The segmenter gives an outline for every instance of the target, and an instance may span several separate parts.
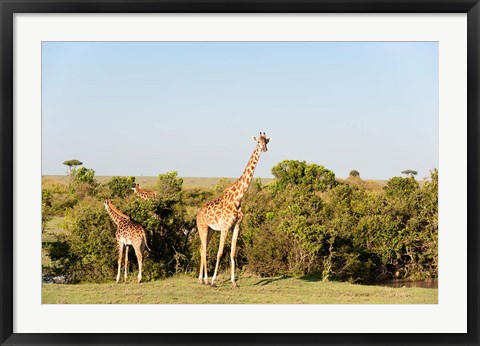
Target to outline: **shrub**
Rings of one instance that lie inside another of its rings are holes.
[[[170,201],[171,203],[175,203],[180,202],[182,197],[182,193],[183,179],[179,178],[177,171],[171,171],[173,172],[168,172],[164,174],[159,174],[157,182],[157,188],[160,197],[161,197],[166,201]]]
[[[394,177],[387,181],[387,185],[383,188],[387,197],[394,198],[405,199],[409,197],[413,192],[419,188],[418,182],[412,177],[402,178],[404,177]]]
[[[80,168],[72,170],[73,177],[75,182],[81,182],[86,183],[91,185],[95,185],[97,184],[95,178],[95,171],[92,169],[88,169],[85,167],[80,167]]]
[[[281,191],[290,185],[301,185],[319,191],[323,191],[336,185],[335,176],[333,172],[317,164],[308,164],[304,161],[289,160],[285,160],[272,167],[272,173],[276,179],[275,183],[275,187]]]
[[[114,266],[116,262],[115,246],[115,237],[111,230],[102,201],[90,197],[80,202],[66,212],[65,217],[65,223],[64,227],[68,231],[67,235],[63,235],[59,236],[58,242],[51,245],[49,249],[49,255],[57,269],[57,273],[66,276],[68,282],[87,281],[103,281],[114,276]]]
[[[123,177],[113,176],[105,185],[109,188],[110,192],[110,197],[125,197],[129,195],[133,192],[132,188],[135,182],[135,177]]]

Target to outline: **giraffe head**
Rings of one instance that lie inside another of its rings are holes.
[[[108,199],[106,197],[104,200],[104,205],[107,210],[108,210],[109,206],[109,202],[110,203]]]
[[[269,149],[267,149],[267,145],[271,139],[266,137],[265,132],[260,132],[260,133],[259,137],[252,137],[260,146],[263,152],[265,152]]]
[[[135,192],[137,192],[138,188],[139,188],[139,184],[134,184],[132,188],[131,189]]]

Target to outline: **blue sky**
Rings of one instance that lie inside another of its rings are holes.
[[[44,42],[42,46],[42,174],[64,174],[67,168],[61,163],[68,159],[79,159],[98,175],[151,176],[175,170],[182,176],[211,177],[239,177],[255,145],[251,137],[263,131],[272,138],[268,152],[263,153],[255,173],[256,177],[271,177],[271,167],[284,159],[301,160],[322,165],[332,170],[339,177],[345,177],[354,168],[366,179],[389,179],[407,169],[417,170],[420,179],[429,175],[430,170],[438,167],[438,45],[434,42],[143,42]]]

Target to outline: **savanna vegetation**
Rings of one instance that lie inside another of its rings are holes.
[[[346,180],[336,178],[334,172],[318,164],[286,159],[272,167],[273,180],[267,182],[257,179],[253,181],[242,202],[244,217],[237,246],[237,273],[246,277],[316,277],[323,282],[342,281],[361,283],[370,283],[395,278],[431,280],[438,276],[438,171],[434,168],[428,178],[420,182],[415,179],[416,172],[409,170],[382,183],[362,180],[358,171],[352,170]],[[199,265],[199,240],[195,233],[195,215],[202,205],[218,196],[231,181],[223,178],[213,187],[185,187],[183,180],[176,172],[161,173],[150,186],[141,186],[157,191],[157,198],[143,200],[135,196],[131,188],[136,181],[136,177],[112,177],[102,182],[98,180],[93,169],[83,167],[80,161],[71,160],[64,162],[69,168],[67,179],[60,180],[44,177],[42,186],[43,262],[43,275],[51,277],[62,277],[66,283],[110,283],[115,279],[117,262],[115,234],[115,227],[104,208],[103,200],[108,197],[116,207],[145,228],[150,251],[144,251],[143,279],[147,284],[179,274],[186,275],[194,281]],[[210,271],[214,267],[218,245],[218,235],[213,237],[208,256]],[[134,273],[137,265],[133,251],[130,255],[129,271]],[[221,269],[229,269],[229,256],[223,256]],[[229,239],[224,254],[229,252]]]

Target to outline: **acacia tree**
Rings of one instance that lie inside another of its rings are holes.
[[[83,164],[81,161],[80,161],[76,159],[70,159],[72,160],[67,160],[63,162],[63,165],[65,165],[69,167],[69,169],[67,172],[67,173],[70,177],[71,180],[72,176],[72,173],[78,165],[79,166]]]
[[[418,173],[417,171],[408,169],[409,170],[402,171],[401,173],[403,174],[412,176],[412,177],[417,175]]]

